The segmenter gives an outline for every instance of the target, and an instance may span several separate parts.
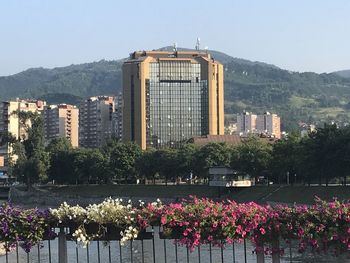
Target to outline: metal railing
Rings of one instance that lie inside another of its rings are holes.
[[[275,253],[271,256],[264,255],[263,251],[259,252],[253,253],[254,247],[248,240],[244,240],[240,243],[226,244],[220,247],[214,246],[210,244],[199,246],[192,252],[184,246],[177,245],[176,240],[163,239],[161,228],[157,227],[152,227],[135,240],[127,242],[123,247],[120,241],[116,239],[104,240],[102,239],[93,241],[84,248],[79,245],[72,238],[68,228],[55,229],[58,237],[52,240],[46,240],[32,248],[31,252],[27,253],[17,245],[12,252],[8,252],[2,257],[0,257],[0,263],[88,263],[182,263],[190,263],[194,262],[202,263],[206,262],[215,263],[238,263],[242,262],[247,263],[257,263],[270,262],[274,263],[285,262],[293,262],[292,249],[291,242],[287,247],[285,254],[282,258],[279,253]],[[274,246],[279,246],[278,241]]]

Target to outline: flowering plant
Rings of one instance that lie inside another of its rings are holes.
[[[51,209],[51,214],[55,219],[61,223],[63,222],[67,223],[72,222],[79,223],[72,235],[76,240],[86,246],[92,239],[104,237],[114,225],[114,229],[119,229],[119,233],[122,243],[132,239],[137,238],[139,231],[136,224],[136,219],[135,210],[132,206],[132,204],[130,200],[127,205],[122,205],[122,199],[116,199],[108,198],[99,204],[92,204],[84,208],[78,206],[71,206],[64,202],[58,209]],[[89,228],[93,225],[92,229]]]
[[[47,210],[43,211],[36,209],[27,209],[25,210],[18,207],[13,206],[7,203],[0,206],[0,240],[5,243],[4,247],[8,251],[15,247],[18,243],[26,252],[29,252],[33,245],[37,244],[44,239],[45,235],[54,235],[49,226],[49,213]]]
[[[71,206],[64,202],[56,209],[49,209],[50,212],[52,217],[51,217],[54,221],[58,221],[59,224],[64,223],[66,224],[70,222],[82,222],[86,219],[86,215],[87,213],[86,209],[78,205],[74,206]]]
[[[208,243],[221,246],[227,243],[239,242],[246,238],[250,238],[255,244],[257,250],[265,246],[265,253],[282,253],[276,241],[283,239],[288,240],[295,239],[299,240],[299,251],[301,252],[310,247],[315,251],[326,251],[331,248],[336,254],[346,251],[350,251],[350,202],[340,202],[336,200],[329,202],[319,200],[312,206],[277,206],[259,205],[255,203],[244,203],[240,204],[233,201],[216,201],[209,199],[192,197],[179,203],[163,204],[159,201],[145,204],[141,201],[139,207],[135,208],[130,201],[125,205],[121,199],[108,198],[101,203],[90,205],[84,208],[80,206],[70,206],[66,202],[56,209],[41,211],[37,209],[23,209],[7,204],[0,205],[0,240],[5,243],[5,248],[9,250],[19,244],[28,252],[32,246],[44,239],[47,234],[52,235],[49,227],[74,225],[73,238],[85,245],[94,238],[121,239],[122,243],[137,238],[140,232],[145,230],[148,226],[158,225],[162,227],[164,235],[175,239],[179,244],[187,246],[192,252],[195,247]]]
[[[138,216],[139,225],[146,226],[148,221],[157,222],[163,229],[163,235],[176,239],[178,243],[186,246],[193,251],[196,246],[207,243],[215,245],[222,245],[226,243],[239,242],[248,237],[255,243],[257,251],[265,245],[265,253],[284,253],[278,246],[278,240],[282,238],[286,240],[299,239],[299,251],[303,252],[308,247],[318,251],[327,249],[332,246],[337,253],[350,250],[350,203],[335,201],[329,203],[317,200],[316,204],[310,207],[306,206],[296,206],[292,207],[284,206],[268,206],[251,203],[238,204],[233,201],[223,201],[217,202],[204,198],[200,199],[193,197],[179,203],[157,206],[153,204],[149,204],[141,209]]]

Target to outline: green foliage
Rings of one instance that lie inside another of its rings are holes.
[[[3,146],[7,144],[12,144],[16,142],[16,138],[12,136],[12,134],[8,132],[0,132],[0,146]]]
[[[179,166],[178,167],[178,175],[183,176],[187,176],[196,169],[196,164],[195,155],[196,157],[199,149],[199,148],[193,144],[184,144],[178,151]]]
[[[73,152],[74,175],[77,183],[102,182],[106,182],[108,178],[106,178],[108,170],[106,159],[99,149],[87,149],[81,148],[83,149],[78,149]]]
[[[30,189],[33,183],[41,182],[45,182],[47,179],[47,172],[49,164],[49,157],[47,153],[44,148],[43,122],[42,118],[38,114],[25,112],[17,112],[20,122],[25,128],[27,132],[27,138],[22,138],[21,145],[17,143],[14,148],[14,153],[19,157],[15,164],[13,168],[13,173],[18,180],[26,183]],[[31,126],[27,125],[30,121]]]
[[[37,98],[51,94],[55,94],[55,100],[59,100],[57,91],[64,96],[68,94],[80,97],[84,97],[105,94],[115,94],[117,88],[121,86],[121,67],[122,61],[110,61],[100,60],[102,61],[51,69],[36,68],[27,70],[11,76],[0,78],[0,92],[3,100],[13,98],[20,96],[26,98]]]
[[[158,165],[158,169],[157,169],[160,175],[164,178],[165,178],[166,182],[170,179],[174,180],[175,182],[175,178],[178,174],[178,168],[180,164],[179,159],[177,155],[178,152],[176,150],[169,148],[164,148],[166,149],[161,149],[156,152],[155,154]]]
[[[49,144],[47,145],[46,150],[48,152],[52,155],[56,154],[58,152],[65,151],[69,151],[73,149],[70,141],[66,138],[65,138],[59,137],[61,138],[56,138],[51,140]]]
[[[50,164],[48,172],[48,177],[50,181],[54,180],[56,182],[61,184],[66,183],[75,183],[76,181],[74,170],[74,161],[71,154],[73,149],[69,140],[65,138],[58,138],[51,141],[46,148],[46,151],[49,152],[50,160]]]
[[[305,174],[309,183],[316,180],[320,183],[324,183],[328,184],[332,178],[340,177],[343,176],[344,178],[349,174],[350,168],[350,160],[349,156],[350,142],[350,127],[339,128],[335,125],[329,125],[325,124],[323,128],[318,128],[316,132],[311,133],[307,139],[302,142],[302,146],[304,150],[302,166]]]
[[[301,143],[301,138],[296,134],[292,134],[286,138],[285,138],[276,142],[273,146],[272,150],[271,163],[270,168],[273,175],[272,180],[279,183],[287,183],[287,179],[286,176],[288,172],[290,175],[301,174],[302,171],[301,166],[302,158],[302,154],[303,149]],[[293,178],[291,175],[291,180]]]
[[[37,99],[39,99],[45,101],[49,104],[64,104],[62,103],[74,105],[79,105],[83,99],[82,97],[70,94],[64,93],[47,93],[49,94],[44,94]]]
[[[205,145],[200,148],[195,156],[195,160],[194,173],[198,176],[202,177],[208,175],[208,168],[215,166],[229,166],[231,158],[231,149],[227,144],[223,143],[210,143]]]
[[[133,143],[115,143],[109,151],[110,152],[109,161],[109,168],[112,173],[120,180],[122,179],[126,180],[134,178],[136,175],[136,164],[137,160],[141,155],[141,150],[139,146]]]
[[[271,159],[272,150],[272,146],[270,144],[255,137],[251,137],[246,140],[244,140],[242,144],[238,145],[237,148],[236,154],[231,160],[231,166],[239,171],[250,175],[256,179],[261,175],[268,170]]]
[[[142,179],[155,179],[155,176],[158,171],[158,163],[156,157],[156,150],[153,148],[143,152],[141,156],[136,160],[135,165],[136,170],[141,180]]]

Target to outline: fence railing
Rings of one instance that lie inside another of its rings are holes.
[[[69,228],[60,228],[54,229],[58,236],[50,240],[43,241],[27,253],[17,245],[12,251],[6,253],[0,262],[13,263],[27,263],[31,262],[46,263],[84,263],[110,263],[114,262],[127,263],[134,263],[138,262],[147,263],[169,263],[173,262],[178,263],[187,263],[196,262],[201,263],[208,262],[212,263],[237,262],[251,263],[252,262],[263,263],[267,258],[261,250],[253,253],[254,248],[251,242],[245,239],[240,243],[224,244],[218,247],[210,244],[198,246],[194,251],[190,251],[186,246],[181,246],[173,239],[164,238],[161,227],[153,227],[148,229],[136,239],[123,245],[118,238],[102,238],[93,241],[84,248],[79,245],[72,238]],[[268,260],[277,263],[281,260],[279,253],[268,257]],[[285,258],[285,261],[292,262],[292,254],[290,253],[289,258]]]
[[[180,246],[172,239],[162,239],[162,235],[161,228],[154,227],[136,239],[128,242],[123,246],[119,239],[99,240],[94,240],[84,248],[72,239],[68,229],[55,229],[58,235],[55,239],[42,241],[42,243],[33,247],[31,251],[27,253],[17,245],[13,250],[0,257],[0,263],[193,263],[204,263],[208,262],[213,263],[255,263],[271,262],[275,263],[280,262],[301,262],[300,258],[296,258],[296,248],[290,243],[285,245],[284,255],[282,256],[278,253],[270,255],[266,255],[262,252],[252,252],[255,248],[247,238],[240,243],[227,244],[221,247],[213,246],[210,244],[199,246],[192,252],[184,246]],[[342,262],[350,262],[349,259],[341,259],[334,257],[328,261],[321,261],[325,262]],[[315,258],[313,262],[317,262]]]
[[[140,208],[133,207],[130,200],[126,206],[118,199],[108,198],[100,204],[91,205],[85,208],[64,203],[57,209],[44,210],[34,209],[24,209],[5,204],[0,207],[0,248],[6,247],[5,255],[0,257],[0,263],[40,262],[60,263],[141,262],[159,263],[164,262],[248,262],[261,263],[266,261],[279,262],[293,262],[296,246],[300,252],[306,251],[325,252],[322,256],[326,253],[350,256],[350,230],[349,226],[350,212],[350,203],[337,201],[329,202],[319,201],[313,206],[296,206],[292,207],[282,206],[263,206],[252,203],[238,204],[231,201],[218,202],[203,198],[165,205],[159,201],[145,205],[140,200]],[[85,248],[78,247],[80,243],[89,245]]]

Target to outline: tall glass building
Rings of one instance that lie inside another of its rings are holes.
[[[123,121],[123,141],[135,141],[144,149],[151,147],[159,148],[164,147],[177,147],[192,137],[204,135],[218,135],[224,133],[223,66],[211,58],[210,54],[201,52],[188,52],[146,51],[132,53],[129,59],[123,64],[123,98],[124,102]]]

